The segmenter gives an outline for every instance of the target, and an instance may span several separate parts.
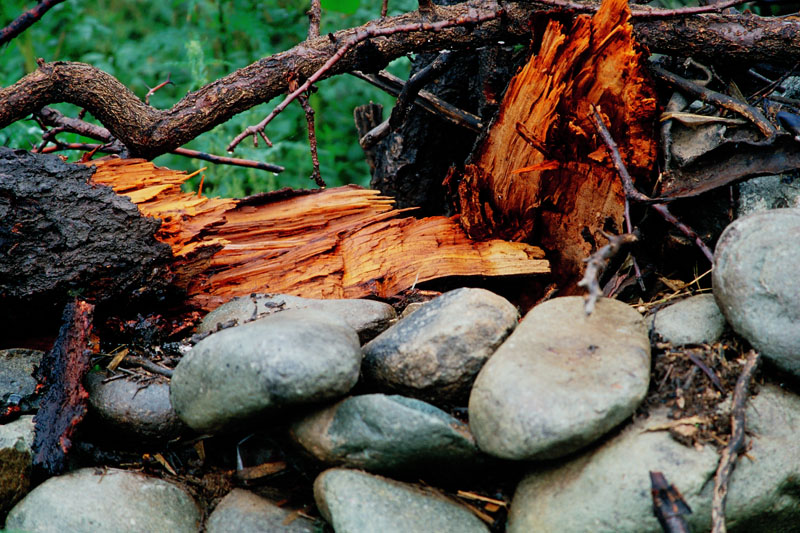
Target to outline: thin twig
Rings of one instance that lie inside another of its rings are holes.
[[[722,451],[714,479],[714,488],[712,500],[712,533],[726,533],[725,514],[725,506],[729,479],[735,467],[736,461],[745,444],[744,440],[746,420],[745,412],[750,382],[759,363],[760,354],[753,349],[748,353],[746,362],[734,388],[731,413],[731,436],[728,444]]]
[[[460,109],[448,103],[429,92],[421,89],[417,95],[414,102],[419,107],[452,123],[479,133],[483,127],[480,117]],[[385,71],[381,71],[376,74],[365,74],[359,71],[354,71],[350,74],[367,82],[396,97],[402,92],[405,82],[401,79]]]
[[[593,105],[590,117],[598,133],[603,140],[610,153],[612,161],[621,179],[626,197],[650,205],[663,217],[688,237],[694,240],[708,260],[713,263],[713,253],[697,234],[696,232],[673,216],[664,203],[653,203],[661,201],[652,199],[635,189],[632,179],[622,159],[617,146],[596,108]]]
[[[756,108],[724,94],[709,90],[664,69],[656,65],[651,65],[650,70],[659,79],[684,92],[688,93],[702,101],[711,103],[739,114],[752,122],[762,133],[767,138],[773,137],[777,132],[775,128],[763,114]]]
[[[583,261],[587,263],[583,278],[576,284],[587,289],[584,308],[587,316],[593,312],[598,298],[602,296],[602,290],[599,284],[599,278],[611,259],[616,256],[623,247],[638,241],[638,235],[635,233],[627,233],[619,235],[607,235],[609,243],[600,248],[588,258]]]
[[[406,120],[411,108],[423,86],[449,68],[453,56],[451,51],[443,51],[429,64],[410,77],[403,87],[397,99],[389,119],[372,129],[360,139],[360,145],[365,149],[369,149],[391,132],[398,129]]]
[[[65,0],[42,0],[37,5],[21,14],[14,20],[0,31],[0,47],[10,41],[23,32],[29,27],[39,20],[46,12],[54,6]]]
[[[169,84],[174,85],[170,78],[171,73],[168,73],[166,80],[152,88],[149,89],[145,96],[145,104],[149,105],[149,99],[151,95],[152,95],[160,89],[164,87]]]
[[[321,177],[317,146],[317,141],[315,133],[315,127],[314,118],[315,112],[309,103],[307,94],[298,96],[298,100],[305,113],[307,124],[309,144],[313,168],[311,178],[318,186],[322,188],[326,187],[326,183]],[[296,75],[291,75],[289,82],[289,89],[294,90],[298,85]]]
[[[310,40],[320,36],[321,5],[320,0],[311,0],[311,4],[310,8],[307,12],[309,19],[308,39]]]
[[[631,17],[648,19],[677,17],[707,13],[721,13],[723,10],[743,4],[751,0],[728,0],[721,3],[703,6],[684,7],[675,9],[657,9],[640,7],[631,10]],[[574,2],[567,0],[534,0],[535,3],[582,12],[596,12],[599,8],[599,4],[586,4]]]
[[[301,85],[295,90],[289,93],[282,102],[278,104],[266,118],[256,125],[247,128],[233,139],[227,148],[230,153],[243,139],[252,136],[255,140],[257,135],[265,137],[264,130],[268,123],[282,111],[295,99],[319,79],[350,50],[362,42],[372,38],[393,35],[399,33],[409,33],[423,31],[438,31],[450,27],[477,24],[496,19],[503,11],[499,9],[485,14],[470,8],[466,15],[453,19],[444,20],[436,22],[422,22],[410,23],[389,28],[382,28],[371,25],[359,30],[349,39],[315,72]]]
[[[682,495],[674,485],[668,482],[663,473],[656,471],[650,471],[651,491],[654,513],[665,533],[689,533],[690,530],[683,516],[692,513],[691,509],[684,499]]]
[[[166,368],[153,362],[148,359],[136,356],[129,355],[126,360],[128,362],[146,369],[151,372],[166,376],[171,378],[173,374],[173,369]]]
[[[388,0],[382,0],[381,15],[380,15],[382,19],[386,17],[388,13]]]

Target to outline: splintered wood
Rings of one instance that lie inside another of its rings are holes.
[[[473,155],[458,186],[462,225],[469,236],[478,239],[493,237],[536,243],[553,252],[553,273],[564,293],[573,292],[582,270],[582,260],[607,241],[602,232],[618,234],[623,232],[624,196],[620,181],[612,167],[602,140],[598,138],[589,117],[591,104],[597,106],[618,145],[626,165],[634,177],[647,179],[651,176],[656,156],[654,133],[656,102],[654,88],[643,66],[644,58],[636,48],[629,23],[630,13],[626,0],[605,0],[595,16],[580,15],[567,25],[551,19],[542,35],[538,51],[509,84],[499,115],[486,139]]]
[[[188,303],[210,310],[234,297],[263,291],[321,298],[391,297],[421,282],[448,276],[501,276],[549,273],[549,264],[540,248],[526,244],[495,239],[478,242],[467,237],[456,218],[434,217],[419,219],[398,216],[404,211],[392,209],[393,200],[375,191],[352,186],[310,191],[283,190],[239,200],[210,198],[181,191],[180,186],[189,176],[183,173],[159,168],[143,160],[108,159],[90,162],[98,167],[92,181],[110,186],[119,194],[130,197],[143,214],[163,219],[157,238],[171,246],[176,259],[171,268],[175,283],[188,291]]]

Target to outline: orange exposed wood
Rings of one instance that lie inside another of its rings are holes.
[[[580,15],[567,25],[551,19],[542,37],[538,52],[509,84],[499,115],[486,139],[473,156],[458,186],[462,225],[471,237],[479,239],[494,237],[540,244],[553,253],[555,275],[565,292],[571,291],[582,270],[582,260],[607,241],[601,232],[623,233],[624,197],[620,181],[610,164],[603,142],[597,137],[589,116],[590,105],[598,105],[632,175],[647,178],[652,174],[657,153],[653,130],[656,116],[655,92],[643,66],[644,59],[634,43],[627,0],[606,0],[595,16]]]
[[[164,220],[156,238],[171,245],[176,260],[172,267],[176,284],[187,289],[189,303],[209,310],[234,297],[257,292],[274,292],[321,298],[391,297],[420,282],[447,276],[494,276],[547,273],[550,268],[541,249],[527,244],[493,240],[477,242],[467,237],[455,218],[435,217],[420,219],[401,217],[402,211],[393,209],[393,200],[375,191],[352,186],[310,191],[277,191],[240,200],[207,198],[201,195],[182,192],[180,186],[189,176],[183,173],[157,167],[143,160],[106,159],[92,162],[97,168],[93,181],[111,186],[115,191],[132,199],[143,214]]]

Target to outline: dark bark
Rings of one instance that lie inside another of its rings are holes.
[[[291,49],[260,60],[189,94],[168,110],[158,110],[148,106],[111,76],[85,64],[60,62],[47,63],[12,86],[0,90],[0,128],[22,119],[46,105],[57,102],[69,102],[85,108],[129,148],[131,155],[152,158],[172,150],[228,119],[287,90],[287,72],[296,72],[301,79],[309,78],[358,30],[348,29],[302,43]],[[674,19],[635,19],[634,24],[639,41],[653,52],[691,56],[699,60],[745,64],[760,62],[789,65],[800,55],[800,29],[794,21],[783,19],[768,19],[750,15],[699,15]],[[529,19],[536,13],[544,13],[530,3],[504,3],[499,16],[484,23],[451,27],[435,32],[398,33],[365,41],[347,52],[322,78],[354,70],[375,71],[397,57],[411,53],[450,49],[475,48],[499,41],[522,42],[529,38]],[[437,8],[425,18],[432,22],[499,12],[500,6],[486,1],[479,10],[465,4]],[[374,27],[386,28],[420,21],[419,14],[415,12],[371,22]]]
[[[154,234],[160,227],[160,220],[142,217],[137,207],[126,198],[117,195],[108,187],[88,183],[94,171],[88,166],[64,163],[55,155],[33,155],[23,151],[0,147],[0,300],[7,309],[11,301],[58,301],[60,306],[66,302],[70,293],[81,293],[83,298],[103,300],[124,294],[158,291],[164,288],[167,282],[163,267],[171,257],[169,246],[156,241]]]

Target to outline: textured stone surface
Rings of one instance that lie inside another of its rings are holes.
[[[44,352],[36,350],[20,349],[6,349],[0,351],[0,405],[5,404],[11,395],[17,395],[18,404],[23,412],[30,412],[36,408],[38,401],[34,394],[37,383],[32,374],[36,366],[40,364]]]
[[[761,211],[789,207],[800,208],[800,179],[794,171],[779,175],[761,176],[749,179],[738,184],[739,194],[737,209],[737,215],[741,217]]]
[[[533,308],[480,372],[472,391],[469,403],[470,427],[481,450],[501,458],[522,460],[555,458],[571,453],[598,438],[631,415],[644,397],[648,389],[650,368],[650,345],[644,320],[635,310],[618,300],[600,299],[592,315],[585,316],[583,298],[578,296],[553,299]]]
[[[222,499],[208,518],[205,529],[206,533],[314,533],[318,531],[313,521],[303,517],[295,515],[289,511],[283,509],[268,500],[246,490],[234,489]]]
[[[213,431],[235,422],[249,419],[275,407],[335,399],[346,394],[357,381],[362,357],[358,336],[352,328],[330,314],[306,309],[285,311],[236,327],[223,330],[200,341],[178,364],[171,381],[171,401],[179,417],[189,426],[198,431]]]
[[[713,343],[717,341],[723,332],[726,322],[712,294],[700,294],[675,303],[658,311],[654,316],[653,329],[662,339],[676,346],[690,344]]]
[[[185,427],[173,409],[169,397],[169,385],[165,380],[153,382],[145,385],[125,379],[120,379],[102,383],[107,376],[104,372],[92,372],[87,377],[86,381],[89,394],[89,406],[92,417],[108,429],[118,433],[117,437],[124,438],[137,437],[148,441],[167,440],[177,437]]]
[[[800,209],[778,209],[763,212],[738,219],[728,226],[721,236],[716,246],[712,276],[715,297],[729,324],[767,358],[788,371],[800,376],[800,267]]]
[[[489,533],[486,525],[466,508],[434,494],[423,492],[414,486],[358,471],[337,468],[328,470],[319,475],[314,484],[314,493],[318,508],[337,533]]]
[[[503,298],[483,289],[464,288],[448,292],[424,305],[364,346],[364,364],[362,370],[365,380],[382,391],[395,392],[435,403],[460,402],[465,399],[478,372],[495,350],[516,326],[518,315],[515,307]]]
[[[32,491],[12,509],[7,518],[6,528],[10,530],[20,530],[32,533],[93,532],[137,533],[145,531],[160,531],[196,533],[200,525],[200,513],[192,498],[180,488],[166,481],[119,469],[84,468],[63,476],[50,478]]]
[[[573,459],[533,470],[521,482],[513,498],[507,533],[527,533],[531,531],[582,531],[628,533],[657,533],[662,531],[652,512],[649,470],[661,471],[680,491],[694,512],[687,517],[692,532],[709,532],[713,477],[718,461],[718,454],[709,445],[700,450],[680,445],[665,431],[643,431],[669,421],[662,413],[630,426],[610,441]],[[800,448],[796,443],[800,423],[800,397],[767,384],[747,408],[748,430],[754,433],[747,457],[740,457],[730,482],[726,508],[726,523],[732,533],[767,533],[797,531],[800,514]]]
[[[380,472],[399,471],[424,471],[469,466],[475,462],[479,453],[467,426],[436,407],[421,401],[400,396],[389,396],[381,394],[370,394],[348,398],[332,406],[313,413],[292,425],[291,432],[294,440],[322,462]]]
[[[25,415],[14,421],[0,426],[0,525],[3,521],[3,518],[13,505],[23,497],[29,489],[33,454],[32,447],[34,436],[33,415]]]
[[[280,294],[257,294],[246,297],[238,297],[224,304],[208,314],[197,328],[198,333],[214,332],[219,325],[227,324],[234,321],[238,325],[285,310],[294,309],[311,309],[333,314],[339,317],[356,330],[362,343],[370,340],[387,328],[396,317],[395,311],[390,304],[364,299],[312,299]]]

